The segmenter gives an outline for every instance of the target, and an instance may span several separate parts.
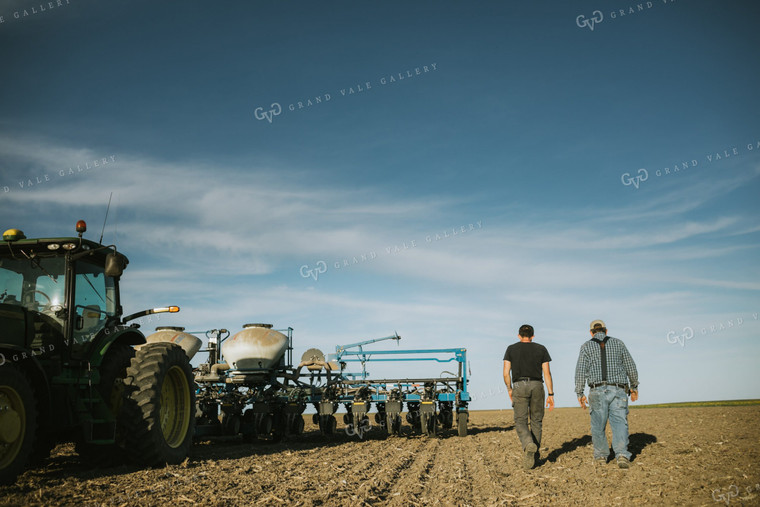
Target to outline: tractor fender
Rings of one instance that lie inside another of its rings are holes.
[[[95,367],[99,367],[108,350],[115,344],[136,345],[147,343],[145,337],[138,329],[131,327],[119,329],[106,329],[101,331],[94,342],[90,354],[90,364]]]

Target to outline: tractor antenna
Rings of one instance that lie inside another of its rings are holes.
[[[118,213],[120,202],[120,196],[121,195],[117,196],[117,207],[115,211],[114,224],[114,243],[118,243],[118,221],[119,217]]]
[[[109,210],[110,210],[110,206],[113,193],[114,192],[111,192],[109,198],[106,214],[104,220],[103,228],[102,229],[100,238],[99,242],[102,246],[102,241],[106,224],[107,219]]]

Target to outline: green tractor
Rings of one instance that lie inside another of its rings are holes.
[[[0,484],[11,484],[25,468],[46,458],[58,441],[74,441],[81,457],[96,464],[125,460],[145,466],[180,463],[187,456],[194,432],[195,418],[195,392],[189,357],[179,345],[169,342],[149,343],[131,320],[157,313],[179,311],[178,307],[155,308],[124,316],[119,298],[119,280],[129,260],[113,246],[105,246],[82,238],[87,225],[81,220],[76,225],[78,237],[27,239],[17,228],[6,231],[0,244]]]

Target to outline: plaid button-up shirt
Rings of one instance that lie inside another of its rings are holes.
[[[636,389],[638,385],[638,376],[636,366],[624,343],[620,340],[609,336],[605,348],[607,367],[607,382],[623,384],[630,384],[631,389]],[[582,344],[575,372],[575,389],[578,397],[582,397],[586,385],[602,382],[601,355],[600,343],[590,340]]]

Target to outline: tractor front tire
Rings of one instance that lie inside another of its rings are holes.
[[[34,446],[35,435],[37,427],[37,411],[34,393],[30,384],[25,375],[18,369],[10,365],[0,366],[0,484],[12,484],[28,463]]]
[[[122,421],[126,430],[124,434],[127,454],[131,461],[144,466],[160,466],[166,464],[178,464],[185,459],[192,444],[195,424],[195,395],[193,375],[188,357],[180,346],[170,343],[153,343],[142,346],[132,360],[125,379],[125,396]]]

